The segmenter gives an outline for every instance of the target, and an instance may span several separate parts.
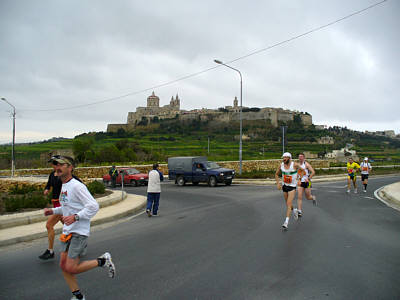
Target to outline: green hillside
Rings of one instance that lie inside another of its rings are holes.
[[[73,139],[16,145],[16,160],[17,168],[39,167],[47,165],[39,159],[41,153],[59,149],[73,149],[76,156],[82,165],[109,164],[115,162],[149,163],[154,161],[165,162],[169,156],[202,155],[208,156],[212,160],[238,160],[239,138],[239,122],[223,123],[203,122],[196,120],[184,123],[176,119],[156,121],[150,124],[140,126],[133,132],[127,132],[120,130],[116,133],[95,132],[87,133],[77,136]],[[339,127],[335,127],[323,130],[317,130],[314,126],[304,127],[298,120],[284,124],[288,126],[285,136],[285,151],[289,151],[295,154],[305,151],[321,155],[334,149],[339,149],[350,143],[354,145],[353,149],[361,156],[370,156],[375,162],[388,163],[400,162],[400,141],[383,137],[373,136]],[[262,120],[252,121],[243,122],[243,160],[280,158],[282,151],[282,132],[280,127],[275,128],[267,121]],[[11,146],[0,146],[0,169],[9,168]],[[322,145],[317,143],[317,139],[324,136],[331,136],[336,140],[334,145]],[[208,137],[210,141],[210,147],[208,153]]]

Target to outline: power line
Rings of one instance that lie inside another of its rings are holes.
[[[24,109],[20,109],[20,111],[26,111],[47,112],[54,111],[67,110],[91,106],[100,104],[108,102],[116,101],[120,99],[139,94],[173,84],[177,82],[185,80],[202,74],[222,66],[217,65],[182,77],[141,90],[132,92],[122,95],[102,100],[89,103],[66,107],[61,108],[47,109],[30,109],[28,108]],[[305,32],[264,48],[256,50],[245,55],[229,61],[225,63],[232,63],[249,57],[271,49],[293,41],[321,30],[338,23],[362,13],[373,8],[382,4],[389,0],[383,0],[360,10],[354,12],[350,14],[321,26],[317,27]]]

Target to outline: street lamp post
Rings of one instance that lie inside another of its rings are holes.
[[[242,75],[240,71],[239,70],[232,67],[223,63],[222,61],[215,59],[214,61],[215,63],[223,65],[239,73],[240,77],[240,120],[240,135],[239,140],[240,138],[239,149],[239,173],[241,176],[242,172]]]
[[[281,153],[285,153],[285,131],[287,127],[288,126],[281,126],[282,130],[282,146],[283,150],[282,150],[283,152]]]
[[[12,153],[11,170],[11,176],[14,177],[15,165],[15,157],[14,153],[15,141],[15,122],[16,110],[14,105],[13,105],[9,102],[3,97],[4,98],[0,98],[0,99],[4,101],[8,104],[13,108],[12,117],[13,115],[13,132],[12,149]]]

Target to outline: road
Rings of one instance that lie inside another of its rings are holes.
[[[297,221],[291,220],[288,231],[282,231],[281,226],[284,219],[284,205],[282,193],[272,186],[235,185],[228,187],[189,186],[179,187],[169,183],[163,184],[159,217],[148,218],[144,213],[114,223],[93,228],[86,258],[94,258],[106,251],[110,251],[117,267],[117,277],[109,280],[104,269],[95,269],[77,277],[87,299],[357,299],[400,299],[400,213],[386,206],[374,197],[373,191],[382,186],[399,180],[398,176],[370,178],[369,191],[365,194],[345,194],[345,182],[329,182],[314,184],[314,191],[319,200],[316,208],[309,201],[303,204],[303,218]],[[70,294],[59,269],[57,260],[43,262],[36,258],[44,249],[47,240],[42,239],[33,242],[1,249],[0,262],[0,299],[70,299]],[[146,187],[128,187],[128,192],[146,195]]]

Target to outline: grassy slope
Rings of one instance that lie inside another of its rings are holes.
[[[97,149],[108,144],[114,144],[122,139],[126,139],[139,144],[141,148],[145,149],[150,153],[157,153],[162,161],[171,156],[200,155],[208,156],[210,160],[220,161],[225,160],[238,160],[239,143],[237,139],[238,133],[238,124],[231,124],[215,128],[209,125],[198,124],[185,126],[176,126],[176,123],[167,122],[140,128],[126,137],[96,133],[86,134],[76,137],[76,139],[94,138],[93,148]],[[388,157],[392,157],[392,162],[400,162],[400,148],[389,144],[384,139],[371,138],[349,131],[335,135],[327,131],[303,130],[303,132],[290,132],[290,126],[287,135],[288,141],[285,147],[285,151],[289,151],[295,154],[305,151],[316,153],[340,148],[341,144],[331,145],[321,145],[303,140],[312,137],[317,138],[323,135],[334,135],[335,139],[343,143],[354,141],[355,137],[359,139],[355,148],[360,157],[367,156],[371,157],[378,161],[385,161]],[[269,129],[258,122],[246,122],[244,126],[244,134],[253,136],[251,140],[243,139],[243,160],[279,158],[282,152],[282,145],[278,138],[280,134],[279,129]],[[38,160],[41,153],[57,149],[72,149],[73,139],[54,142],[45,142],[32,144],[16,145],[16,160]],[[10,158],[11,146],[0,146],[0,159]],[[210,153],[207,152],[208,136],[210,136]]]

